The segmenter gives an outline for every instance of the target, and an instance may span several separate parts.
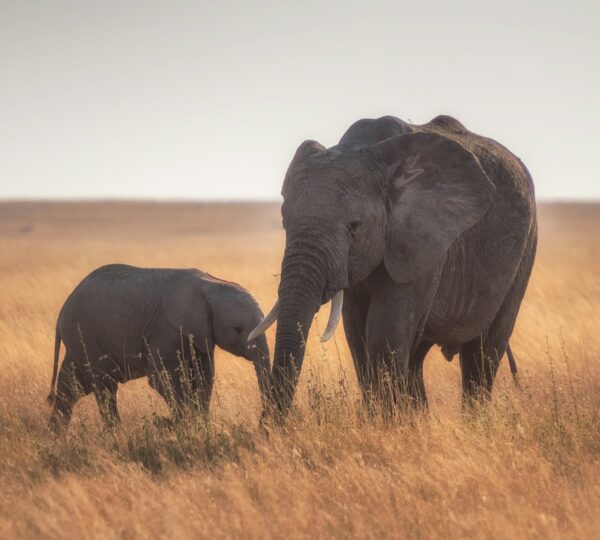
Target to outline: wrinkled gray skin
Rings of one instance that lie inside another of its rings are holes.
[[[62,307],[57,324],[52,389],[48,400],[54,404],[51,423],[54,428],[68,423],[75,403],[81,396],[94,392],[103,417],[109,424],[118,420],[117,389],[119,383],[146,376],[151,384],[167,401],[175,414],[187,403],[207,413],[214,379],[214,351],[215,345],[235,355],[243,357],[253,362],[257,374],[261,396],[265,403],[270,367],[268,346],[264,335],[247,344],[248,334],[264,316],[251,293],[236,284],[221,280],[195,269],[149,269],[117,264],[97,268],[75,288]],[[61,338],[65,345],[66,354],[59,372],[56,393],[54,389]],[[194,335],[191,348],[189,334]],[[192,361],[192,347],[196,360]]]
[[[533,182],[524,164],[499,143],[472,133],[452,117],[439,116],[426,125],[413,125],[390,116],[358,121],[349,128],[337,146],[327,149],[314,141],[305,141],[297,150],[284,181],[282,213],[286,239],[279,291],[278,320],[272,377],[273,406],[283,414],[290,406],[304,354],[303,345],[315,312],[339,290],[344,289],[343,322],[363,395],[367,400],[382,388],[382,373],[418,403],[427,403],[422,373],[425,356],[432,345],[439,344],[448,360],[459,353],[464,393],[466,399],[488,394],[509,340],[533,265],[537,240],[537,226]]]

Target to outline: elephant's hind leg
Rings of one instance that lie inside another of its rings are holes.
[[[487,335],[483,335],[463,345],[460,352],[460,363],[463,387],[463,399],[466,404],[482,399],[486,399],[490,396],[500,360],[505,351],[507,340],[488,331]]]
[[[66,354],[61,366],[58,376],[56,394],[50,419],[50,426],[55,432],[69,424],[73,409],[78,400],[89,393],[91,389],[87,388],[80,379],[76,365],[72,357],[68,354]]]
[[[463,398],[466,405],[476,400],[490,398],[495,377],[501,360],[505,353],[513,329],[520,303],[520,299],[515,298],[515,291],[511,290],[507,296],[489,329],[479,337],[463,345],[460,352],[460,360],[463,388]]]
[[[530,234],[530,238],[518,271],[512,284],[495,318],[487,331],[479,337],[463,345],[460,352],[460,360],[463,384],[463,397],[467,403],[482,397],[486,398],[490,396],[500,361],[504,355],[513,331],[519,309],[529,280],[536,248],[537,236],[537,231],[534,227]]]

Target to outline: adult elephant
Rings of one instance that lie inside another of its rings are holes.
[[[290,406],[304,355],[304,342],[318,307],[332,299],[331,315],[323,339],[330,338],[343,312],[344,326],[361,388],[366,399],[380,391],[384,372],[395,388],[403,388],[421,403],[426,401],[423,374],[423,361],[432,344],[439,344],[448,360],[459,352],[465,398],[489,394],[500,361],[505,352],[532,269],[538,239],[533,180],[522,162],[498,142],[472,133],[454,118],[440,115],[426,125],[412,125],[392,116],[362,120],[353,124],[334,147],[327,149],[315,141],[304,141],[297,150],[284,180],[282,213],[286,239],[277,304],[250,337],[255,337],[278,320],[271,391],[276,411],[285,414]]]

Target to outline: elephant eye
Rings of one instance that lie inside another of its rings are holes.
[[[243,328],[238,326],[235,326],[234,329],[237,334],[240,335],[242,334]]]
[[[351,234],[354,235],[357,231],[362,222],[360,221],[362,220],[354,220],[349,223],[348,227]]]

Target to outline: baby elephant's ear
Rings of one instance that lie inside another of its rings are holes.
[[[184,347],[187,347],[189,336],[193,335],[193,341],[197,348],[203,352],[211,352],[213,344],[213,328],[212,311],[199,283],[200,278],[193,276],[172,283],[164,293],[162,299],[162,313],[172,330],[171,335],[176,336],[180,331],[184,341]],[[189,353],[186,348],[186,355]]]
[[[369,148],[369,152],[386,173],[388,182],[388,190],[391,206],[387,244],[384,259],[385,267],[396,282],[409,282],[430,270],[442,259],[452,243],[465,231],[474,225],[485,215],[492,203],[495,191],[494,186],[473,154],[459,143],[444,136],[432,133],[412,133],[391,138]]]

